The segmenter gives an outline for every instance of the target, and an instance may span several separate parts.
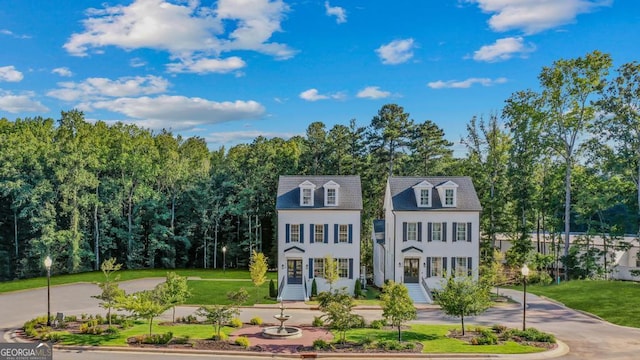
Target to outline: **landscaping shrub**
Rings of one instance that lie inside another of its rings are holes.
[[[276,298],[277,296],[277,289],[275,283],[273,279],[271,279],[269,283],[269,297],[272,298]]]
[[[372,336],[368,335],[367,335],[360,340],[358,344],[366,348],[373,344],[374,340]]]
[[[119,334],[120,332],[120,330],[115,327],[111,326],[113,327],[108,327],[108,328],[104,330],[104,333],[108,335],[114,335],[114,336]]]
[[[321,350],[330,349],[331,347],[331,345],[326,341],[322,339],[317,339],[313,341],[313,348],[316,350]]]
[[[497,334],[501,334],[508,329],[507,328],[505,325],[494,324],[492,327],[492,331]]]
[[[250,344],[249,341],[249,339],[245,336],[240,336],[235,340],[235,344],[241,346],[245,348],[248,348]]]
[[[320,327],[324,326],[324,320],[320,317],[318,316],[314,316],[312,323],[312,326],[315,327]]]
[[[316,280],[315,277],[312,281],[311,288],[311,297],[314,298],[318,295],[318,293]]]
[[[170,342],[173,337],[173,333],[172,332],[168,332],[163,334],[159,334],[145,335],[143,338],[142,343],[147,344],[166,344]]]
[[[474,345],[496,345],[498,342],[498,337],[492,330],[486,329],[476,329],[476,331],[481,334],[480,335],[472,338],[471,340],[471,344]]]
[[[46,341],[57,342],[61,340],[66,333],[65,332],[61,332],[51,331],[53,332],[44,333],[40,338],[41,340]]]
[[[104,329],[98,324],[98,320],[94,319],[83,323],[80,325],[79,330],[80,333],[85,334],[99,335],[103,333]]]
[[[255,317],[250,320],[250,324],[255,325],[262,325],[263,321],[260,317]]]
[[[177,337],[173,338],[170,342],[172,344],[188,344],[191,336],[187,335],[182,337]]]
[[[230,320],[229,326],[236,328],[238,328],[242,327],[243,323],[242,322],[239,318],[234,318]]]
[[[77,320],[77,316],[73,315],[68,315],[64,317],[64,321],[67,322],[76,322]]]
[[[366,322],[363,316],[359,315],[355,315],[353,319],[352,328],[365,328],[366,326]]]
[[[390,350],[395,351],[404,349],[404,345],[402,344],[397,340],[384,340],[377,343],[377,348],[382,349],[389,351]]]
[[[509,329],[504,332],[501,336],[502,340],[517,340],[521,339],[527,341],[540,342],[555,343],[556,341],[555,337],[551,334],[545,333],[538,330],[534,328],[529,328],[524,331],[516,329]]]
[[[220,341],[226,341],[228,339],[228,335],[222,332],[220,332],[219,336],[216,334],[215,333],[212,337],[213,340]]]
[[[369,325],[370,328],[377,329],[382,329],[386,325],[384,320],[380,319],[376,319],[378,320],[373,320]]]
[[[356,279],[354,289],[354,296],[356,299],[364,297],[364,295],[362,291],[362,284],[360,279]]]

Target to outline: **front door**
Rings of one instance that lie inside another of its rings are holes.
[[[405,258],[404,261],[404,283],[419,283],[419,258]]]
[[[302,284],[302,259],[287,259],[287,284]]]

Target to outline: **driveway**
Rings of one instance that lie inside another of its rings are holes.
[[[569,345],[570,352],[561,359],[640,359],[640,329],[616,326],[534,295],[527,294],[527,325],[551,333]],[[26,321],[37,315],[46,314],[46,288],[0,294],[0,330],[20,327]],[[94,284],[74,284],[51,287],[51,313],[61,312],[65,314],[100,313],[105,311],[98,306],[98,301],[90,297],[99,293],[98,287]],[[490,325],[498,323],[517,328],[522,327],[522,307],[517,305],[506,305],[492,308],[482,315],[465,319],[465,324],[475,324]],[[290,324],[308,324],[320,313],[306,307],[290,304],[284,313],[291,315]],[[459,325],[459,320],[446,317],[440,310],[432,307],[418,311],[418,322],[438,324],[447,323]],[[280,312],[277,306],[265,307],[243,308],[241,316],[242,321],[248,321],[251,317],[260,316],[266,322],[275,322],[272,316]],[[156,278],[122,282],[120,286],[128,292],[152,288],[164,279]],[[381,309],[359,309],[355,310],[369,321],[381,318]],[[196,307],[182,306],[177,309],[176,316],[183,316],[194,313]],[[522,300],[522,292],[511,290],[501,290],[518,302]],[[170,318],[170,310],[163,317]]]

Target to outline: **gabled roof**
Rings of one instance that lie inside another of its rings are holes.
[[[360,176],[342,176],[334,175],[312,176],[287,176],[283,175],[279,177],[276,204],[276,210],[303,210],[307,209],[316,210],[322,209],[331,210],[362,210],[362,194]],[[299,185],[307,181],[317,186],[314,191],[314,206],[300,206],[300,190]],[[324,185],[332,181],[339,186],[339,202],[337,206],[324,206]]]
[[[473,183],[470,177],[448,177],[390,177],[388,180],[392,201],[393,210],[399,211],[481,211],[481,205],[476,193]],[[413,186],[421,183],[424,181],[431,183],[436,188],[440,185],[444,185],[450,182],[458,185],[456,207],[443,207],[438,191],[432,191],[432,207],[417,207]]]

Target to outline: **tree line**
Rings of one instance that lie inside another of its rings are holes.
[[[258,137],[250,143],[210,150],[202,137],[183,138],[166,130],[154,131],[129,124],[86,121],[80,110],[63,111],[59,120],[39,117],[10,120],[0,118],[0,260],[1,280],[42,275],[42,259],[49,254],[54,260],[54,273],[69,273],[97,269],[104,258],[114,258],[128,268],[149,268],[222,267],[223,258],[228,266],[247,266],[252,250],[263,251],[276,260],[276,228],[275,197],[279,175],[360,174],[363,188],[362,263],[371,266],[371,220],[381,217],[385,183],[388,175],[406,176],[471,175],[483,207],[481,218],[483,259],[490,259],[501,235],[515,240],[506,262],[515,266],[531,261],[541,246],[530,241],[531,232],[560,234],[567,230],[609,234],[638,233],[640,188],[640,66],[636,61],[622,65],[613,72],[611,56],[595,51],[578,58],[558,60],[541,70],[539,90],[526,89],[513,94],[495,114],[470,118],[465,136],[461,140],[467,150],[463,157],[453,157],[453,143],[445,138],[444,131],[432,120],[414,121],[401,105],[387,104],[381,107],[367,125],[359,125],[356,119],[329,128],[322,122],[310,123],[304,135],[287,139]],[[560,254],[568,258],[568,247]]]

